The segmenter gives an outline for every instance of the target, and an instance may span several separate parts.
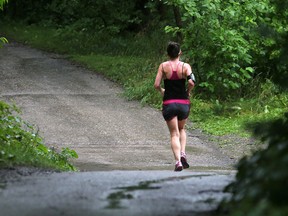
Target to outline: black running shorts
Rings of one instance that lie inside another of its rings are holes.
[[[162,110],[162,114],[166,122],[167,121],[171,120],[173,117],[177,116],[177,119],[180,121],[185,119],[188,118],[190,110],[190,104],[170,103],[171,104],[163,105]]]

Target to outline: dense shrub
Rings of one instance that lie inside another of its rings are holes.
[[[17,114],[19,110],[16,106],[12,106],[0,100],[0,167],[7,167],[19,165],[26,165],[57,169],[60,170],[77,170],[68,160],[70,158],[76,158],[78,157],[76,152],[68,148],[63,148],[61,152],[57,152],[54,150],[49,148],[43,143],[43,139],[39,136],[38,132],[30,125],[21,119]]]
[[[287,170],[288,164],[288,112],[282,118],[269,122],[263,122],[253,126],[255,136],[259,137],[262,141],[268,144],[268,147],[263,150],[256,152],[250,157],[244,157],[238,164],[238,172],[236,176],[236,181],[229,185],[225,190],[232,193],[232,198],[222,205],[222,210],[224,209],[229,212],[229,215],[249,215],[253,216],[272,215],[288,215],[288,209],[287,205],[288,195],[288,174]]]

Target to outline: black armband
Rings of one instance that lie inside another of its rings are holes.
[[[191,74],[187,76],[187,82],[190,78],[193,82],[196,82],[195,77],[193,73],[191,73]]]

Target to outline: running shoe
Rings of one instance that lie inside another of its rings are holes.
[[[181,152],[181,162],[183,166],[184,170],[185,169],[189,168],[189,163],[188,165],[186,154],[183,152]]]
[[[182,163],[179,161],[175,164],[175,170],[173,171],[182,171],[183,169]]]

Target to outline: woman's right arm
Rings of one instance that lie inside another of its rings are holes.
[[[161,83],[163,76],[162,64],[160,64],[158,70],[155,80],[154,84],[154,88],[160,92],[162,96],[164,96],[165,88],[164,90],[161,86]]]

